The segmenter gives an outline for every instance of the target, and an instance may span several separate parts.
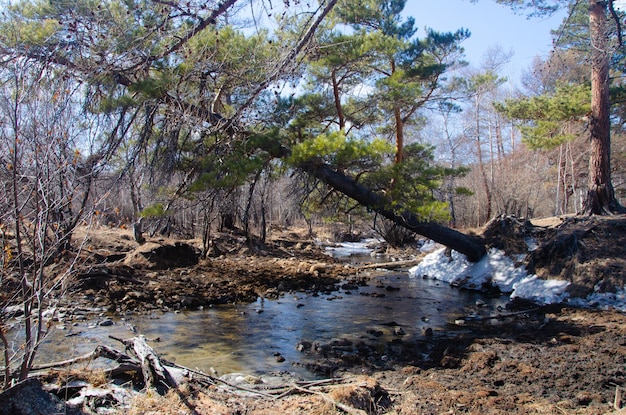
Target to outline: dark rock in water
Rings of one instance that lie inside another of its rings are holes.
[[[433,331],[432,328],[429,327],[424,329],[423,334],[426,336],[431,336],[433,335]]]
[[[0,393],[0,415],[19,415],[42,414],[54,414],[59,413],[63,414],[76,415],[83,414],[83,412],[71,406],[67,405],[54,395],[43,390],[42,383],[36,378],[30,378]]]
[[[385,287],[386,291],[391,291],[389,292],[395,291],[399,291],[400,289],[401,288],[390,286]]]
[[[344,346],[342,347],[348,346],[352,346],[353,344],[353,342],[347,339],[341,338],[334,338],[328,343],[332,346]]]
[[[275,356],[276,362],[281,363],[285,361],[286,359],[282,355],[278,354]]]
[[[394,335],[401,336],[406,334],[406,332],[401,327],[397,327],[395,328],[394,329]]]
[[[381,331],[379,330],[371,329],[366,331],[368,332],[367,333],[372,335],[376,337],[381,337],[384,333]]]
[[[186,307],[188,307],[197,306],[200,302],[196,297],[190,296],[181,296],[180,302],[181,306]]]
[[[298,343],[296,346],[296,350],[299,352],[303,352],[311,349],[313,345],[312,342],[304,340],[299,342]]]
[[[512,311],[519,311],[521,310],[537,308],[537,303],[535,303],[530,300],[524,299],[516,297],[506,304],[505,309]]]
[[[496,298],[501,297],[502,293],[498,286],[494,284],[491,282],[485,282],[481,284],[481,291],[483,292],[490,297]]]

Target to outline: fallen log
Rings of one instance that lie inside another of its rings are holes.
[[[422,258],[416,259],[400,261],[396,261],[380,263],[375,263],[357,266],[358,270],[375,269],[380,268],[390,270],[402,268],[406,268],[414,266],[419,264],[423,260]]]

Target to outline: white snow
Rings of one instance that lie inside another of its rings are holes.
[[[409,276],[414,277],[424,277],[440,280],[461,288],[480,290],[486,284],[496,285],[503,293],[510,293],[511,298],[520,298],[530,300],[539,304],[566,303],[577,306],[592,306],[602,308],[612,308],[622,311],[626,311],[626,292],[622,290],[615,293],[600,293],[597,286],[595,292],[585,298],[573,298],[566,292],[569,282],[561,280],[543,280],[533,274],[528,274],[523,265],[518,265],[501,250],[491,249],[485,257],[478,262],[470,263],[464,255],[454,251],[448,256],[445,248],[440,248],[426,256],[421,263],[409,270]]]
[[[569,294],[564,291],[570,283],[562,280],[543,280],[534,275],[529,275],[514,284],[511,298],[517,297],[543,304],[548,304],[565,302],[569,298]]]
[[[435,242],[431,240],[426,240],[421,246],[419,249],[421,253],[428,253],[432,252],[442,246],[440,245]]]
[[[492,249],[487,256],[475,263],[469,262],[464,255],[452,250],[450,257],[445,254],[445,248],[440,248],[425,257],[421,263],[409,270],[411,276],[427,277],[447,282],[452,285],[461,288],[479,290],[486,284],[496,285],[503,292],[511,292],[515,283],[526,277],[526,273],[522,267],[516,267],[515,263],[501,251]]]
[[[358,242],[344,242],[333,245],[325,248],[326,253],[336,258],[342,258],[351,256],[370,255],[373,251],[372,246],[378,242],[380,242],[375,239],[365,239]]]

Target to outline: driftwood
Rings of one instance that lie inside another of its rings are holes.
[[[414,259],[410,260],[398,261],[379,263],[375,263],[357,266],[357,268],[361,270],[370,269],[376,269],[380,268],[389,270],[402,268],[406,268],[414,266],[419,264],[423,259]]]
[[[108,346],[100,345],[95,348],[94,351],[78,357],[62,361],[38,365],[33,367],[32,371],[41,371],[49,369],[65,367],[102,357],[112,360],[118,363],[117,367],[110,369],[105,372],[109,375],[114,376],[130,372],[136,372],[141,373],[146,388],[154,388],[161,393],[168,389],[177,387],[178,383],[150,346],[146,342],[144,337],[134,337],[126,340],[117,338],[110,336],[112,338],[124,344],[126,348],[132,355],[124,353]]]
[[[110,336],[110,337],[123,343],[128,351],[132,352],[137,358],[140,364],[144,382],[146,388],[154,388],[161,392],[170,388],[175,388],[179,385],[164,365],[154,351],[146,342],[144,336],[134,337],[126,340],[117,338]]]
[[[132,362],[133,358],[121,352],[107,346],[99,345],[91,352],[84,355],[62,361],[43,364],[38,365],[34,365],[31,371],[40,371],[54,368],[58,368],[70,366],[74,364],[81,363],[87,361],[93,360],[99,357],[104,357],[121,363],[126,362]]]

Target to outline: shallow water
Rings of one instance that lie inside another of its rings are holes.
[[[294,372],[304,377],[313,377],[301,366],[293,363],[305,363],[316,358],[296,350],[297,344],[304,340],[324,344],[335,338],[366,342],[381,348],[398,336],[394,336],[392,322],[402,328],[406,334],[400,337],[406,342],[424,337],[423,330],[430,327],[436,336],[445,333],[456,319],[477,311],[488,315],[493,309],[506,303],[507,297],[497,299],[487,298],[476,292],[462,291],[436,281],[410,278],[406,272],[376,271],[368,286],[341,290],[330,293],[316,293],[294,292],[275,300],[259,299],[255,303],[212,307],[203,310],[180,312],[155,312],[146,315],[136,314],[113,320],[113,326],[101,327],[94,321],[86,321],[54,331],[41,350],[38,361],[47,362],[63,359],[89,352],[98,344],[106,344],[121,350],[123,345],[107,336],[127,338],[140,334],[161,341],[150,343],[162,357],[182,365],[208,372],[213,368],[220,374],[235,372],[253,373],[283,371]],[[278,363],[275,356],[279,353],[286,359],[283,363]],[[477,300],[487,303],[482,307],[476,307]]]

